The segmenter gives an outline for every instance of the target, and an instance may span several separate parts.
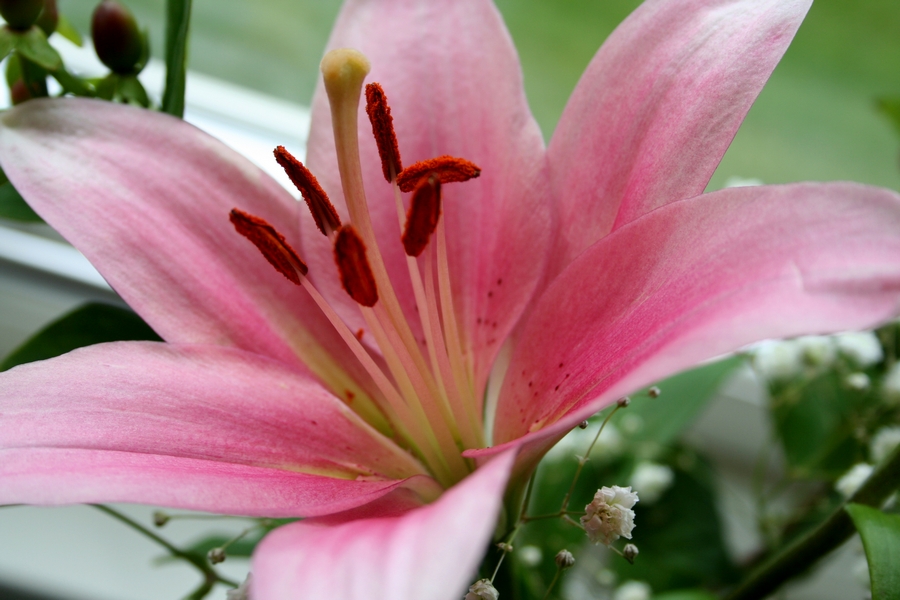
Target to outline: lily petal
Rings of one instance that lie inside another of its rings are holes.
[[[449,600],[462,597],[475,572],[494,529],[514,453],[506,453],[489,462],[431,504],[396,517],[379,507],[380,515],[361,519],[358,510],[344,520],[339,514],[329,518],[309,520],[282,527],[265,538],[254,554],[252,592],[257,597],[275,600],[328,598],[332,600],[367,600],[373,598],[390,598],[394,600]]]
[[[0,424],[0,448],[5,454],[3,496],[21,503],[17,490],[27,490],[31,501],[97,501],[148,501],[150,497],[173,498],[178,506],[256,513],[278,508],[281,513],[299,515],[298,505],[278,506],[278,502],[321,496],[326,504],[354,505],[370,500],[373,493],[390,491],[399,480],[424,473],[424,469],[404,451],[378,433],[312,379],[267,358],[232,349],[210,346],[179,346],[148,342],[121,342],[88,347],[50,360],[18,367],[0,376],[0,397],[4,398]],[[248,486],[256,479],[277,498],[256,503],[252,494],[228,489]],[[64,489],[53,477],[69,482],[77,474],[84,480],[74,487],[88,494],[85,498]],[[171,469],[171,490],[153,491]],[[289,490],[289,483],[309,485],[307,490]],[[250,501],[245,507],[234,507],[234,497]],[[224,504],[206,504],[218,493]],[[303,505],[304,510],[322,514],[315,506]],[[140,466],[144,465],[155,475],[147,478]],[[344,501],[331,494],[350,493]],[[217,486],[208,489],[198,482]]]
[[[839,182],[729,189],[674,203],[650,213],[591,246],[558,277],[537,304],[516,346],[499,401],[494,440],[501,444],[550,425],[571,412],[561,425],[565,428],[613,401],[616,397],[692,365],[761,339],[869,327],[896,314],[900,297],[900,196],[890,191]],[[540,437],[560,433],[551,428]]]
[[[106,102],[69,98],[28,102],[0,116],[0,157],[4,170],[32,207],[92,262],[115,289],[165,340],[176,343],[211,344],[237,347],[299,366],[298,353],[334,392],[343,396],[347,385],[355,396],[361,393],[345,372],[368,389],[375,387],[306,293],[287,282],[229,223],[229,211],[236,206],[274,222],[292,245],[298,246],[298,203],[267,175],[221,143],[185,122],[159,113]]]
[[[540,187],[543,183],[543,140],[526,102],[517,54],[497,8],[488,0],[434,2],[427,0],[351,0],[344,5],[327,48],[352,47],[362,51],[371,60],[372,70],[367,80],[381,82],[389,99],[404,165],[446,154],[472,161],[482,169],[479,179],[443,186],[443,204],[455,304],[480,390],[499,347],[517,319],[540,278],[551,231],[551,206]],[[389,273],[415,332],[419,330],[391,185],[385,183],[371,128],[361,107],[359,125],[360,150],[370,210]],[[329,193],[343,216],[347,214],[338,176],[328,101],[320,84],[314,99],[308,154],[309,166]],[[304,231],[305,253],[323,264],[332,260],[330,247],[324,238]],[[331,298],[346,303],[346,297],[335,277],[327,286]],[[311,218],[303,220],[312,232]]]
[[[585,248],[611,231],[664,204],[701,194],[749,109],[791,41],[812,0],[650,0],[643,3],[614,32],[594,57],[569,101],[547,151],[554,194],[560,201],[560,239],[550,269],[554,275]]]

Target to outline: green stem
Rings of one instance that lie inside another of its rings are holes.
[[[184,114],[187,64],[187,49],[192,0],[167,0],[166,17],[167,21],[165,46],[166,80],[162,103],[163,112],[182,118]]]
[[[853,524],[845,509],[847,503],[856,503],[879,508],[900,484],[900,447],[898,447],[882,465],[876,469],[857,492],[816,528],[800,537],[761,565],[727,596],[725,600],[755,600],[766,597],[791,578],[811,567],[814,563],[847,540],[855,531]]]
[[[209,585],[206,594],[217,581],[237,588],[238,583],[222,576],[206,562],[204,557],[181,550],[149,529],[122,513],[105,505],[93,504],[92,506],[123,523],[147,537],[167,550],[172,556],[190,563],[202,573],[205,579],[204,583],[194,594],[199,593],[203,586]],[[196,597],[192,594],[191,598]]]

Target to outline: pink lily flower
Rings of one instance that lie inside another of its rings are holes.
[[[494,530],[504,495],[514,500],[540,456],[576,424],[630,391],[759,339],[869,327],[897,314],[900,291],[900,195],[852,183],[767,186],[702,193],[743,118],[799,27],[811,0],[647,0],[601,47],[572,96],[548,148],[527,107],[515,47],[490,0],[348,0],[338,20],[328,48],[357,48],[370,60],[371,74],[388,95],[404,162],[451,155],[478,165],[480,178],[442,185],[442,214],[418,259],[405,255],[394,185],[387,183],[365,112],[346,98],[333,115],[323,87],[316,92],[306,165],[365,244],[368,262],[379,300],[362,308],[345,292],[334,261],[333,237],[321,236],[305,207],[241,157],[191,126],[161,114],[91,100],[30,100],[0,117],[0,163],[35,210],[85,254],[166,343],[114,343],[95,346],[0,374],[0,503],[138,502],[232,514],[312,517],[272,532],[254,555],[252,594],[257,600],[298,598],[446,600],[463,596]],[[285,239],[276,245],[300,287],[287,282],[228,222],[233,208],[264,218]]]

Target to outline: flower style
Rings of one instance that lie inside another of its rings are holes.
[[[0,503],[140,502],[234,514],[311,517],[276,530],[256,549],[251,594],[257,600],[308,598],[450,599],[463,596],[494,529],[505,493],[510,509],[539,458],[574,425],[632,390],[758,339],[864,328],[895,315],[900,295],[900,197],[892,192],[849,183],[751,187],[701,193],[750,106],[809,9],[809,0],[648,0],[613,33],[589,65],[546,149],[525,100],[517,56],[497,10],[489,0],[349,0],[341,12],[328,47],[362,50],[388,96],[403,158],[411,164],[445,155],[464,158],[481,169],[478,179],[441,186],[441,211],[429,240],[401,237],[395,188],[386,178],[365,112],[355,105],[334,116],[322,86],[315,95],[306,166],[330,196],[341,222],[356,227],[376,281],[378,300],[362,307],[343,290],[330,237],[321,235],[306,208],[248,162],[193,127],[164,115],[87,100],[32,100],[0,116],[0,164],[33,208],[87,256],[128,303],[165,339],[165,343],[110,343],[0,374]],[[269,222],[304,262],[319,299],[286,281],[233,228],[227,215],[235,208]],[[415,414],[397,422],[391,410]]]
[[[615,485],[611,487],[604,486],[596,492],[594,498],[585,508],[585,514],[579,519],[591,542],[595,544],[602,543],[608,546],[621,537],[631,539],[631,533],[635,525],[634,520],[635,514],[632,508],[639,501],[637,493],[631,491],[631,487],[623,488]]]

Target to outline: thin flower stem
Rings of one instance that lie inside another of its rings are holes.
[[[543,600],[547,600],[550,596],[550,594],[555,586],[560,576],[562,569],[558,567],[553,578],[550,583],[543,597]]]
[[[847,540],[855,531],[853,524],[845,509],[847,502],[879,507],[895,491],[900,483],[900,447],[898,447],[882,465],[876,469],[859,490],[815,529],[800,537],[761,565],[724,599],[729,600],[752,600],[766,597],[795,575],[803,572],[824,556]]]
[[[579,463],[571,484],[564,498],[559,514],[561,516],[566,514],[571,497],[581,473],[589,457],[603,430],[612,417],[620,407],[618,403],[604,420],[584,456],[579,459]]]
[[[204,585],[209,584],[209,590],[217,581],[233,587],[237,587],[238,583],[222,576],[206,562],[205,558],[198,555],[192,554],[178,548],[149,529],[122,513],[105,505],[97,504],[92,504],[93,507],[120,521],[150,539],[164,548],[174,557],[185,561],[191,564],[203,574],[206,580]],[[196,595],[203,587],[203,585],[188,598],[203,598]]]

